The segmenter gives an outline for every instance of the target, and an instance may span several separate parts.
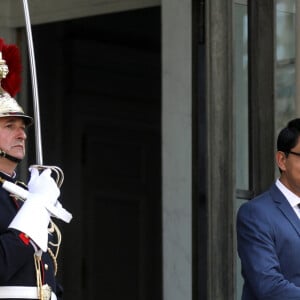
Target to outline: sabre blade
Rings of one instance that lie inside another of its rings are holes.
[[[24,13],[25,17],[26,29],[28,44],[29,55],[30,61],[30,67],[32,82],[33,99],[34,109],[34,117],[35,133],[36,155],[37,164],[43,165],[43,153],[42,149],[41,126],[40,118],[39,99],[37,79],[36,68],[34,50],[32,35],[31,25],[28,4],[27,0],[23,0]]]

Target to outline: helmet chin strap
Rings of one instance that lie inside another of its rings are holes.
[[[8,154],[1,149],[0,150],[0,156],[6,158],[11,161],[16,163],[20,163],[22,160],[18,158],[12,156]]]

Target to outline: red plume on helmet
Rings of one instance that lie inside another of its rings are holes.
[[[3,89],[7,92],[13,97],[20,91],[21,87],[21,74],[22,68],[21,61],[21,57],[19,49],[16,45],[11,45],[5,44],[4,40],[0,38],[0,52],[2,52],[2,59],[5,60],[8,67],[9,71],[6,77],[1,80],[1,85]]]
[[[9,45],[5,44],[3,39],[0,38],[0,118],[4,117],[13,116],[21,117],[24,121],[26,125],[30,125],[33,121],[31,117],[25,114],[23,109],[13,97],[20,91],[21,85],[21,57],[19,49],[16,45]]]

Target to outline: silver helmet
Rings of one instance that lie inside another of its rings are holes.
[[[17,102],[14,98],[11,97],[8,93],[4,91],[5,92],[0,91],[0,118],[2,117],[15,116],[23,118],[24,121],[26,125],[31,125],[33,121],[32,117],[29,116],[25,114],[22,108]]]

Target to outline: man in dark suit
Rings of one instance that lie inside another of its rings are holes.
[[[241,260],[242,272],[244,282],[242,300],[254,300],[258,299],[271,300],[279,300],[300,299],[300,209],[298,205],[300,202],[300,119],[294,119],[289,122],[286,127],[282,129],[278,136],[277,143],[276,162],[280,172],[280,176],[267,191],[244,204],[240,207],[237,217],[237,234],[238,252]]]

